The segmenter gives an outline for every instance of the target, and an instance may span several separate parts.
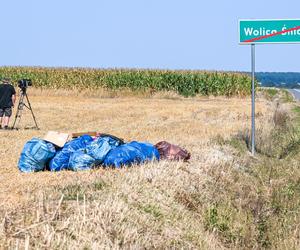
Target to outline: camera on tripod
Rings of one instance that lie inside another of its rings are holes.
[[[32,128],[40,129],[39,128],[37,124],[36,119],[34,114],[26,91],[29,86],[32,86],[32,80],[30,79],[22,79],[18,81],[18,86],[21,90],[20,95],[20,97],[16,114],[15,119],[13,124],[12,129],[18,129],[18,125],[21,119],[22,113],[24,109],[25,108],[26,108],[31,111],[31,112],[35,125],[36,126]]]
[[[25,90],[28,88],[26,87],[32,86],[32,80],[30,79],[22,79],[18,81],[18,87],[22,89],[20,90]]]

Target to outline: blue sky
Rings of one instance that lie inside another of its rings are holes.
[[[8,0],[0,2],[1,10],[0,66],[8,65],[15,66],[45,66],[117,68],[205,69],[210,70],[225,70],[250,71],[250,47],[238,45],[238,19],[258,18],[262,19],[277,18],[300,18],[300,0],[294,0],[255,0],[249,1],[225,0],[112,0]],[[300,44],[298,45],[260,45],[256,47],[257,71],[291,71],[300,72]]]

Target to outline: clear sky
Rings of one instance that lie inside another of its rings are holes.
[[[237,0],[108,0],[1,0],[0,5],[1,15],[0,66],[8,65],[13,66],[50,66],[112,68],[146,68],[223,70],[250,71],[250,47],[238,45],[238,19],[258,18],[262,19],[279,18],[300,18],[300,0],[249,0],[245,1]],[[296,45],[262,45],[256,46],[257,71],[293,71],[300,72],[300,44]]]

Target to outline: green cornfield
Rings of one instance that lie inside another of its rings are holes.
[[[15,85],[18,80],[24,78],[32,80],[34,86],[38,88],[67,89],[74,89],[78,90],[103,88],[115,90],[122,89],[129,89],[135,91],[174,91],[184,96],[188,96],[203,95],[207,96],[211,95],[218,96],[245,96],[251,94],[251,78],[246,74],[230,72],[206,71],[192,71],[152,70],[126,69],[97,69],[75,68],[54,68],[32,67],[0,67],[0,78],[9,77]]]

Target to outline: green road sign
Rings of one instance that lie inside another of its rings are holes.
[[[300,19],[275,19],[271,20],[239,20],[239,44],[246,44],[281,43],[300,43]]]

